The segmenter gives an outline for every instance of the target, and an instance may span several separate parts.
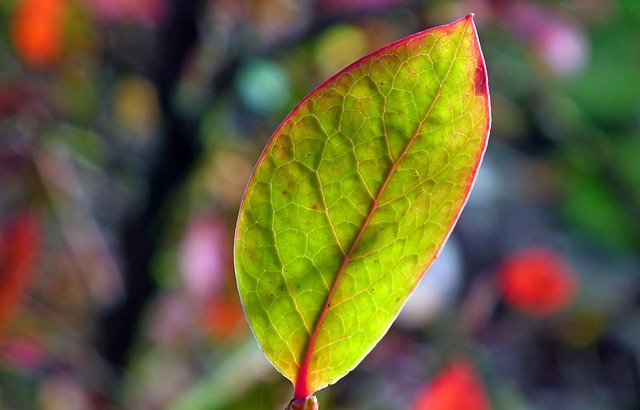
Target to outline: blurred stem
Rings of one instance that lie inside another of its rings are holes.
[[[230,408],[230,403],[232,403],[256,385],[280,376],[270,364],[264,359],[264,355],[252,338],[240,344],[231,344],[227,346],[219,346],[214,350],[206,365],[207,373],[197,378],[194,383],[165,408],[169,410],[186,410],[201,409],[216,410]]]
[[[105,314],[101,321],[103,334],[99,336],[104,342],[102,349],[105,358],[118,368],[126,367],[127,356],[134,340],[145,307],[156,291],[157,286],[152,278],[151,261],[159,249],[169,203],[172,195],[183,183],[197,158],[198,146],[195,136],[196,126],[175,112],[171,104],[171,100],[179,83],[181,70],[198,40],[197,28],[203,0],[172,0],[169,6],[171,11],[159,33],[155,65],[150,72],[157,88],[163,116],[163,132],[160,138],[158,154],[153,163],[147,180],[148,195],[143,201],[142,206],[125,221],[120,239],[124,263],[125,297],[121,304]]]
[[[293,399],[286,408],[285,410],[318,410],[319,408],[318,402],[315,396],[312,395],[305,398]]]
[[[110,305],[121,296],[123,288],[122,275],[101,229],[87,209],[89,209],[87,196],[73,163],[65,149],[42,148],[33,150],[33,161],[40,180],[49,200],[53,212],[59,223],[57,224],[71,259],[74,263],[93,305],[103,308]]]

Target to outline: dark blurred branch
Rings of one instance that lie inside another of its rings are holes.
[[[184,181],[197,157],[196,125],[176,115],[171,106],[171,98],[178,84],[181,72],[191,52],[198,43],[198,20],[203,4],[203,0],[172,0],[170,4],[170,13],[159,34],[155,65],[152,69],[151,76],[157,87],[163,118],[163,124],[158,153],[148,176],[148,196],[139,210],[126,220],[121,235],[126,295],[121,303],[102,317],[101,324],[103,345],[102,350],[106,360],[119,368],[125,366],[128,353],[136,335],[143,311],[156,290],[156,285],[153,280],[150,263],[153,255],[158,251],[164,225],[161,219],[170,196]]]

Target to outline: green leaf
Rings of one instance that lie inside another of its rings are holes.
[[[490,120],[489,100],[485,67],[471,15],[450,24],[421,32],[383,48],[349,66],[308,95],[278,127],[261,156],[248,185],[239,216],[235,246],[235,264],[238,286],[245,312],[257,341],[272,364],[295,385],[294,399],[302,399],[336,381],[354,368],[385,334],[405,302],[439,252],[454,225],[469,194],[487,142]]]

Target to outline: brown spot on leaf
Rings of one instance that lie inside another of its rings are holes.
[[[317,210],[318,208],[317,204],[313,203],[315,204],[311,204],[313,205],[311,206],[312,210]]]
[[[478,95],[484,94],[486,91],[486,71],[484,63],[481,59],[478,59],[477,65],[474,74],[475,94]]]

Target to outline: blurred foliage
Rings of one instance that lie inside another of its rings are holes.
[[[252,167],[271,133],[297,101],[339,69],[367,53],[411,33],[475,12],[489,73],[494,119],[489,149],[471,198],[449,243],[388,335],[355,371],[318,395],[323,409],[376,409],[409,408],[441,381],[441,371],[461,356],[474,369],[493,409],[638,409],[640,402],[640,165],[640,3],[636,0],[308,0],[295,2],[282,0],[6,0],[0,3],[0,268],[1,317],[8,318],[0,333],[0,409],[275,409],[285,407],[291,388],[258,351],[238,304],[230,254],[237,209]],[[573,273],[576,287],[554,312],[537,315],[516,307],[500,283],[501,269],[540,247],[547,250],[526,263],[525,274],[553,279],[558,264]]]

